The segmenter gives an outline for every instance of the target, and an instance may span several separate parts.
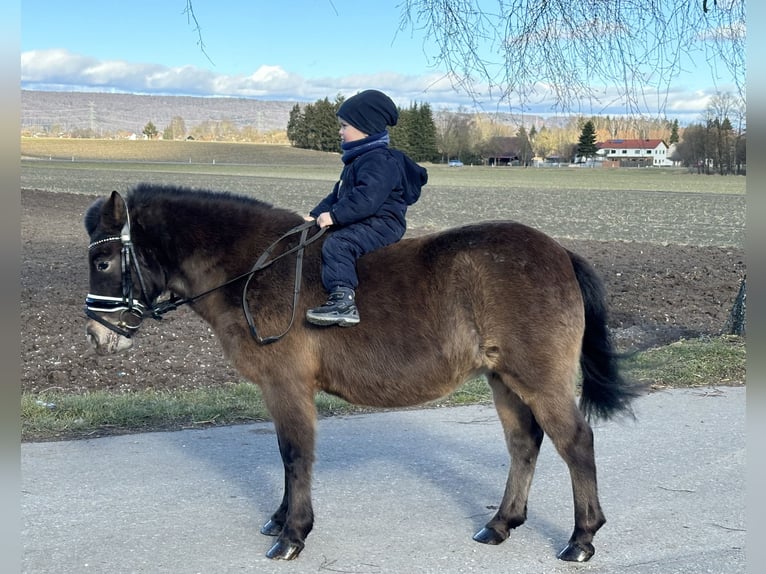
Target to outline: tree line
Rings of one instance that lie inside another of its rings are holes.
[[[685,127],[683,138],[676,148],[675,153],[671,158],[685,166],[707,174],[716,173],[721,175],[734,174],[746,174],[746,133],[744,104],[729,94],[718,94],[711,101],[701,122]]]
[[[445,162],[457,158],[466,164],[484,164],[499,154],[513,157],[516,165],[530,165],[533,158],[547,158],[564,163],[572,161],[578,156],[593,157],[596,142],[612,139],[661,139],[675,149],[668,158],[702,174],[746,174],[746,130],[744,102],[728,94],[717,94],[703,114],[699,122],[681,128],[677,120],[620,116],[573,116],[551,120],[533,116],[529,118],[469,112],[464,110],[434,112],[428,103],[415,103],[400,111],[399,123],[390,130],[392,146],[407,152],[419,162]],[[340,152],[337,111],[344,99],[339,95],[333,102],[326,98],[303,106],[296,104],[291,111],[286,129],[262,133],[253,126],[238,127],[226,119],[205,121],[189,130],[182,116],[174,116],[166,127],[157,127],[150,120],[141,132],[148,139],[223,141],[235,141],[280,144],[289,143],[297,147],[334,152]],[[68,133],[68,137],[111,137],[86,131]]]
[[[484,164],[491,157],[500,153],[513,158],[513,164],[529,166],[533,158],[557,157],[563,162],[573,161],[577,155],[592,157],[597,153],[597,142],[612,139],[662,139],[669,145],[678,144],[676,153],[671,159],[689,167],[704,165],[707,172],[739,173],[744,165],[744,136],[735,134],[727,117],[711,119],[704,131],[704,140],[699,135],[700,127],[693,125],[683,131],[685,138],[681,143],[681,131],[678,120],[648,119],[602,116],[588,118],[572,117],[565,126],[556,128],[532,125],[529,129],[523,125],[516,127],[498,122],[488,115],[463,112],[434,114],[428,104],[418,103],[401,110],[397,126],[390,128],[391,145],[406,152],[417,161],[445,163],[453,158],[472,164]],[[325,98],[303,106],[296,104],[291,111],[286,131],[289,142],[295,147],[340,153],[337,112],[344,99],[338,95],[334,101]],[[728,112],[720,102],[712,104],[716,108],[707,112],[711,117],[720,111]]]
[[[302,107],[298,103],[291,109],[286,131],[289,142],[295,147],[330,152],[341,152],[337,112],[345,98],[339,95],[332,103],[327,97]],[[409,108],[403,109],[398,107],[399,115],[397,125],[389,128],[389,134],[392,146],[405,152],[416,161],[425,162],[438,162],[439,154],[437,143],[437,131],[430,105],[426,103],[413,103]]]

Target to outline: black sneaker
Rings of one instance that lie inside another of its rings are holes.
[[[356,325],[361,321],[355,303],[354,291],[350,289],[345,288],[333,291],[329,296],[327,302],[319,307],[309,309],[306,314],[307,321],[315,325],[324,326],[338,325],[343,327]]]

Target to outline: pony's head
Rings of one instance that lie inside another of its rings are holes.
[[[86,332],[89,341],[98,354],[112,354],[132,348],[132,337],[139,327],[147,308],[144,282],[136,262],[136,258],[131,236],[130,220],[127,203],[115,190],[108,199],[101,198],[92,204],[86,213],[84,223],[90,238],[88,251],[89,263],[89,292],[86,299],[85,312],[87,317]]]

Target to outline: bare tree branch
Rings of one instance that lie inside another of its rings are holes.
[[[193,31],[196,31],[198,37],[197,44],[200,48],[200,50],[211,63],[211,64],[215,65],[215,64],[208,54],[206,50],[202,35],[202,31],[193,8],[193,0],[187,0],[185,9],[181,12],[187,16],[187,22],[194,25]]]
[[[431,65],[445,68],[455,87],[464,91],[476,101],[517,99],[524,105],[530,105],[539,95],[552,94],[557,106],[567,111],[586,103],[591,107],[611,104],[607,98],[622,102],[628,112],[664,108],[672,84],[684,70],[684,61],[708,61],[714,82],[731,81],[744,99],[745,71],[745,0],[715,0],[711,10],[707,1],[669,0],[541,0],[497,0],[495,10],[482,0],[402,0],[400,29],[418,30],[424,34],[424,46],[431,41],[437,48]],[[726,69],[720,70],[714,66],[719,57]]]

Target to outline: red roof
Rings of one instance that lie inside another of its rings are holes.
[[[660,144],[664,144],[663,139],[615,139],[613,140],[608,140],[605,142],[600,142],[596,144],[598,148],[627,149],[656,149]]]

